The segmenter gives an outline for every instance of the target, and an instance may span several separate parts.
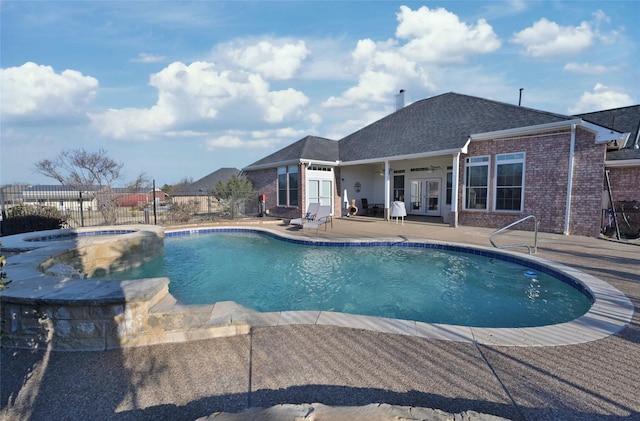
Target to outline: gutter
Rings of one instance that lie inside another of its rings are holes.
[[[575,153],[576,127],[575,123],[571,125],[571,129],[570,152],[569,156],[568,179],[565,210],[565,217],[563,235],[569,235],[569,227],[571,211],[572,187],[572,181],[574,169]]]
[[[242,168],[241,172],[243,173],[248,171],[252,171],[264,169],[275,168],[281,166],[297,164],[304,164],[309,165],[316,164],[321,165],[336,166],[340,166],[340,161],[324,161],[305,159],[294,159],[284,161],[274,162],[251,166]]]
[[[388,161],[390,162],[404,160],[425,158],[442,156],[453,155],[460,153],[466,153],[467,142],[463,148],[458,148],[415,154],[398,155],[366,159],[351,161],[340,161],[339,166],[348,166],[368,164],[380,164],[381,162]]]
[[[605,167],[608,168],[612,168],[635,167],[640,167],[640,159],[628,159],[626,160],[613,160],[605,161]]]
[[[520,137],[526,134],[542,133],[564,128],[570,126],[572,131],[578,126],[595,134],[595,144],[601,144],[619,140],[623,145],[629,136],[629,133],[622,133],[579,119],[571,119],[562,121],[538,125],[516,128],[473,134],[468,138],[473,141],[497,140],[503,138],[516,137]]]

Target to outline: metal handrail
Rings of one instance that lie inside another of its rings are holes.
[[[514,226],[529,219],[534,219],[534,237],[533,254],[537,253],[538,230],[540,222],[534,215],[529,215],[518,220],[506,226],[495,231],[489,236],[489,240],[493,247],[498,248],[527,247],[529,254],[532,254],[531,247],[527,244],[518,244],[499,246],[496,245],[493,240],[493,236],[498,234],[504,231],[509,229]]]

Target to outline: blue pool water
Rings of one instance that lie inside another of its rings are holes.
[[[203,304],[230,300],[262,312],[293,310],[321,310],[428,322],[481,327],[524,327],[548,325],[572,320],[587,312],[592,303],[588,297],[575,286],[549,275],[540,267],[528,267],[492,256],[481,256],[463,252],[432,248],[387,246],[367,247],[342,247],[298,244],[281,240],[270,235],[250,232],[218,232],[206,234],[166,237],[164,256],[141,267],[111,275],[118,279],[166,276],[170,277],[169,291],[181,302],[187,304]]]

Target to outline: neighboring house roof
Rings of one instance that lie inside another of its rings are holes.
[[[640,143],[640,105],[630,106],[595,112],[580,114],[576,116],[592,123],[620,132],[631,133],[625,145],[620,150],[612,150],[607,152],[607,161],[616,161],[623,160],[640,159],[640,149],[637,148]]]
[[[416,102],[401,109],[340,140],[340,159],[344,162],[369,160],[390,157],[435,153],[452,150],[459,150],[463,148],[472,134],[492,132],[571,120],[571,117],[455,93],[447,93]]]
[[[290,145],[277,151],[270,155],[257,161],[245,168],[246,170],[272,167],[279,164],[285,165],[300,162],[306,160],[321,161],[335,163],[339,160],[339,145],[337,141],[325,138],[313,136],[307,136]]]
[[[57,184],[53,185],[36,185],[26,186],[22,191],[22,195],[26,198],[33,198],[62,199],[77,199],[80,192],[87,194],[92,194],[99,191],[102,188],[98,186],[84,186],[79,189],[73,186]],[[152,193],[153,189],[148,189],[144,188],[136,190],[125,187],[112,187],[112,191],[119,195],[142,195],[146,196]],[[164,195],[161,189],[155,188],[157,196]]]
[[[234,176],[239,176],[240,170],[236,168],[220,168],[212,173],[178,190],[171,195],[174,196],[196,196],[200,194],[211,192],[219,182],[225,183]]]
[[[51,185],[31,185],[23,189],[23,191],[28,192],[40,192],[44,191],[53,192],[76,192],[80,190],[85,192],[98,190],[98,186],[83,186],[79,189],[73,186],[57,184]]]

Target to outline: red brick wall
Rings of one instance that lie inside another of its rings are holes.
[[[596,236],[600,234],[602,213],[602,186],[604,182],[604,162],[606,150],[606,145],[595,145],[595,138],[593,134],[579,128],[576,133],[576,141],[571,210],[571,214],[569,226],[569,234],[576,235]]]
[[[622,168],[609,168],[609,176],[613,198],[614,202],[627,201],[640,201],[640,167],[626,167]],[[606,184],[604,188],[606,189]]]
[[[244,174],[251,182],[255,191],[259,194],[266,194],[266,209],[269,213],[269,216],[288,219],[301,217],[306,210],[301,208],[304,207],[304,198],[306,194],[306,187],[304,183],[306,169],[304,165],[299,165],[299,182],[298,203],[301,204],[297,207],[282,207],[277,205],[277,169],[273,168],[253,171],[248,171]]]
[[[527,215],[535,215],[540,221],[540,230],[546,232],[563,233],[564,228],[570,145],[570,132],[564,131],[535,136],[504,140],[473,142],[469,145],[468,154],[461,157],[459,222],[461,225],[482,226],[497,228],[507,225]],[[579,128],[576,133],[572,210],[569,228],[570,234],[581,235],[598,235],[600,228],[601,190],[603,176],[604,154],[604,145],[594,145],[595,136]],[[494,201],[494,184],[495,154],[525,152],[525,174],[524,207],[523,212],[492,212]],[[488,211],[464,210],[464,157],[490,155],[489,184]],[[520,228],[531,229],[533,225],[524,223]]]

